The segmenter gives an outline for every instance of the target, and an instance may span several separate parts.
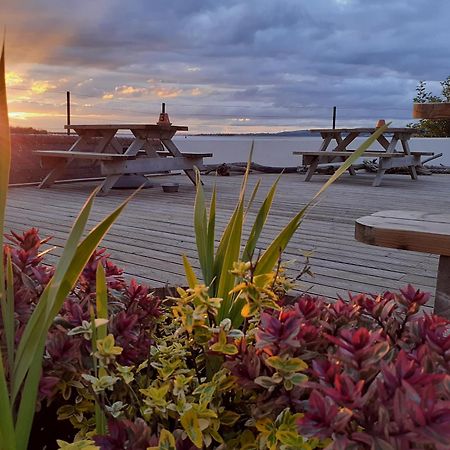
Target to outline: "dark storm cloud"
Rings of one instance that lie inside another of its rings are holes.
[[[168,2],[141,0],[124,2],[113,0],[66,2],[51,0],[13,2],[4,0],[0,7],[0,16],[7,25],[13,63],[41,63],[40,69],[52,74],[52,67],[68,76],[76,74],[79,82],[93,77],[95,81],[82,92],[113,92],[117,86],[131,85],[152,90],[147,80],[187,92],[191,89],[203,89],[202,102],[248,102],[251,114],[261,114],[261,106],[271,107],[280,114],[293,114],[293,106],[317,107],[308,113],[321,117],[320,107],[337,105],[367,117],[378,116],[384,107],[392,117],[407,120],[417,80],[443,80],[450,72],[449,28],[450,2],[442,0],[346,0],[239,0],[212,1],[174,0]],[[372,111],[372,115],[361,111],[362,104]],[[196,98],[190,100],[195,107]]]

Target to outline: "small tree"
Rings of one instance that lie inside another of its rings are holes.
[[[422,119],[417,123],[409,124],[410,127],[423,130],[424,134],[423,135],[427,137],[450,137],[450,119]],[[442,87],[442,92],[441,96],[437,96],[427,90],[425,81],[420,81],[416,89],[416,95],[413,99],[414,103],[433,103],[450,102],[450,75],[445,80],[440,83]]]

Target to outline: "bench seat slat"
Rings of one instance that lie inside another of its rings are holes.
[[[294,155],[319,156],[324,156],[328,157],[335,156],[350,156],[355,153],[352,151],[294,151],[293,153]],[[379,151],[365,151],[362,157],[368,156],[375,157],[400,157],[407,156],[402,152],[388,152],[390,153]],[[434,152],[418,152],[414,151],[410,153],[413,155],[434,155]]]
[[[44,158],[63,158],[78,159],[101,160],[105,161],[110,160],[123,160],[134,159],[137,157],[133,155],[106,153],[100,153],[79,151],[51,150],[38,150],[33,153]],[[189,158],[203,158],[212,157],[213,153],[182,153],[182,157]],[[173,156],[167,151],[156,152],[162,157],[169,156],[167,157]]]
[[[38,150],[33,153],[44,158],[57,158],[78,159],[101,160],[114,160],[129,159],[131,157],[121,154],[98,153],[92,152],[76,151],[52,150]]]

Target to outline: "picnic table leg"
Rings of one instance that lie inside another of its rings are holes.
[[[403,139],[402,138],[401,143],[405,154],[410,155],[411,155],[411,153],[408,141]],[[418,178],[416,167],[413,165],[409,166],[408,167],[410,174],[410,175],[413,180],[417,180]]]
[[[381,169],[383,168],[379,167],[375,178],[372,185],[373,187],[377,187],[381,185],[381,182],[384,175],[386,171],[386,169]]]
[[[196,184],[196,178],[194,170],[190,169],[186,169],[188,170],[184,170],[185,173],[195,186]],[[203,186],[203,182],[201,179],[200,182]]]
[[[174,143],[169,139],[161,139],[164,145],[174,157],[182,157],[181,153]],[[192,182],[195,186],[196,184],[196,178],[194,170],[190,169],[185,169],[184,172]],[[203,185],[203,181],[200,181],[202,185]]]
[[[38,189],[46,188],[50,187],[54,182],[63,172],[68,163],[67,161],[57,161],[59,162],[55,163],[55,167],[49,172],[41,182],[38,187],[40,188]]]
[[[310,165],[307,172],[305,179],[306,182],[310,181],[314,173],[318,166],[319,162],[319,158],[318,156],[314,158],[314,159]]]
[[[434,313],[446,318],[450,320],[450,256],[441,255],[439,261],[437,279],[435,297],[434,309]]]
[[[118,175],[113,175],[107,176],[101,185],[101,187],[98,195],[101,196],[106,196],[108,193],[119,179],[124,175],[120,174]]]
[[[417,170],[416,172],[416,167],[414,166],[409,166],[409,170],[411,178],[411,179],[416,180],[418,179]]]
[[[59,176],[63,174],[64,170],[73,160],[60,160],[54,163],[54,167],[45,177],[41,182],[38,187],[39,189],[46,188],[50,187]],[[67,152],[76,151],[84,143],[87,137],[81,134],[71,146]]]

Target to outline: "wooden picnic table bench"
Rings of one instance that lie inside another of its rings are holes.
[[[212,153],[182,153],[176,146],[172,139],[177,131],[187,131],[187,127],[168,124],[107,124],[105,125],[73,125],[65,127],[75,130],[79,137],[69,150],[39,150],[34,153],[41,157],[44,167],[49,167],[51,170],[38,187],[42,188],[49,187],[62,173],[66,167],[75,161],[84,161],[101,166],[101,174],[106,177],[102,184],[100,193],[104,195],[117,183],[122,176],[133,174],[141,177],[143,183],[147,181],[143,175],[178,170],[184,171],[194,185],[196,180],[193,168],[203,168],[203,158],[212,156]],[[131,144],[124,149],[116,137],[118,130],[126,130],[132,133],[133,138]],[[95,137],[98,141],[93,145],[90,140]],[[84,151],[89,146],[92,150]]]
[[[334,151],[330,152],[310,151],[294,151],[293,155],[302,155],[302,165],[311,165],[315,160],[319,159],[318,164],[326,163],[336,161],[344,161],[353,155],[354,151]],[[404,157],[404,154],[399,152],[392,153],[371,151],[367,151],[361,156],[368,158],[393,158]],[[418,157],[430,155],[434,155],[434,152],[423,152],[411,151],[411,156]]]
[[[411,136],[418,131],[410,128],[388,128],[377,140],[382,148],[380,151],[368,150],[363,154],[363,157],[369,157],[378,158],[378,171],[372,186],[379,186],[385,173],[388,169],[408,166],[412,179],[417,179],[417,173],[415,168],[421,164],[421,157],[425,155],[433,155],[433,152],[412,152],[409,147],[409,141]],[[293,154],[302,156],[302,164],[308,167],[305,179],[305,181],[310,181],[319,164],[325,164],[333,162],[342,162],[349,158],[355,151],[347,148],[356,138],[373,134],[378,128],[342,128],[340,129],[318,129],[310,130],[311,132],[320,134],[323,140],[319,151],[295,151]],[[349,171],[351,175],[357,174],[353,167],[349,167]],[[401,152],[395,148],[399,142],[402,147]],[[329,148],[334,140],[337,145],[333,148]]]
[[[416,211],[405,211],[389,210],[375,213],[371,215],[362,217],[356,220],[355,229],[355,236],[358,241],[377,246],[427,253],[440,255],[439,260],[435,295],[434,312],[446,318],[450,318],[450,214],[432,214]]]
[[[59,158],[72,159],[109,161],[114,160],[127,160],[136,159],[140,154],[133,155],[129,155],[114,153],[99,153],[83,151],[74,151],[70,152],[67,150],[37,150],[33,152],[44,160],[48,161],[54,158]],[[190,153],[182,152],[181,155],[186,158],[199,158],[212,157],[213,153]],[[168,151],[156,151],[157,154],[162,157],[168,157],[173,156]]]
[[[84,151],[73,151],[69,152],[68,150],[37,150],[33,152],[36,155],[41,157],[41,159],[46,161],[57,158],[71,159],[92,160],[101,160],[105,161],[109,160],[132,159],[136,157],[136,155],[131,156],[127,156],[123,154],[113,153],[100,153]]]

